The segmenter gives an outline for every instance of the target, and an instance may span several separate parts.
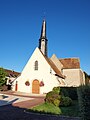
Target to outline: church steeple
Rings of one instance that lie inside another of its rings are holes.
[[[44,19],[43,21],[41,33],[41,37],[39,38],[46,38],[46,21]]]
[[[39,48],[46,57],[47,57],[47,44],[46,31],[46,22],[47,21],[43,20],[41,32],[41,35],[39,41]]]

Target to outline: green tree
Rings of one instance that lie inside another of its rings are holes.
[[[2,68],[0,68],[0,88],[4,85],[6,84],[6,73],[4,69]]]
[[[78,89],[77,93],[78,91],[78,97],[80,112],[81,120],[90,120],[90,85],[82,85],[84,86],[79,86]]]
[[[85,72],[84,71],[85,77],[85,83],[86,85],[90,84],[90,81],[89,83],[90,79],[90,75],[89,75]]]

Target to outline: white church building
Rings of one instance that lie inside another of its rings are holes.
[[[59,86],[76,87],[80,86],[81,84],[85,84],[85,79],[84,74],[80,67],[80,60],[77,58],[71,58],[59,59],[55,54],[50,58],[48,58],[47,53],[47,43],[48,41],[46,35],[46,22],[47,21],[43,20],[41,32],[41,35],[39,41],[39,46],[38,48],[37,46],[32,55],[25,66],[23,70],[19,76],[13,80],[12,86],[12,90],[14,91],[18,91],[23,92],[37,94],[44,94],[50,91],[55,87]]]

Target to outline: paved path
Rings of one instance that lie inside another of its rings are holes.
[[[0,92],[4,95],[4,99],[1,99],[0,102],[0,106],[4,105],[13,104],[11,105],[16,106],[22,108],[30,108],[34,106],[38,105],[44,102],[44,100],[45,96],[36,95],[32,94],[31,95],[29,94],[17,92]]]
[[[42,98],[34,98],[33,100],[29,100],[16,103],[11,104],[14,106],[17,106],[21,108],[31,108],[38,105],[42,103],[44,103],[44,99]]]
[[[35,98],[29,98],[25,97],[15,96],[11,95],[3,94],[3,99],[0,99],[0,106],[6,105],[9,104],[15,104],[21,102],[23,102],[24,100],[24,102],[28,100],[29,101],[31,101]]]
[[[15,107],[11,105],[7,105],[5,106],[1,106],[0,109],[0,120],[81,120],[78,118],[65,117],[50,115],[44,115],[29,113],[25,112],[26,109],[22,108]]]

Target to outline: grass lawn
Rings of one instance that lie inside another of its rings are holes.
[[[42,104],[37,106],[32,108],[33,109],[29,109],[31,110],[42,113],[46,113],[55,114],[61,114],[61,109],[60,111],[59,107],[57,107],[52,104],[48,103],[44,103]]]
[[[34,106],[31,110],[30,108],[30,111],[33,111],[41,113],[47,113],[60,115],[69,116],[78,117],[79,115],[79,111],[78,102],[76,101],[74,101],[73,105],[68,107],[60,107],[60,108],[55,106],[52,104],[48,103],[44,103],[35,107]]]
[[[79,117],[79,113],[80,115],[79,110],[78,101],[73,101],[73,105],[68,107],[60,107],[61,111],[62,111],[62,115],[75,117]]]

